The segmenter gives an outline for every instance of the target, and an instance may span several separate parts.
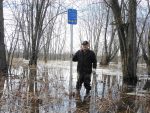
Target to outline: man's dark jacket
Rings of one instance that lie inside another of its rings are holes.
[[[78,50],[73,57],[73,61],[77,61],[78,62],[77,67],[77,71],[80,73],[84,73],[82,72],[89,74],[91,74],[92,70],[92,65],[95,70],[97,66],[97,62],[95,53],[91,50],[87,49],[89,50],[86,50],[85,52],[82,50]]]

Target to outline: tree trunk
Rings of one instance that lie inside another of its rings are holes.
[[[50,0],[42,1],[37,0],[38,2],[37,1],[36,5],[34,1],[36,0],[32,0],[31,15],[31,41],[32,45],[31,43],[32,46],[31,55],[29,63],[29,65],[36,67],[37,66],[37,62],[39,50],[39,48],[42,36],[44,31],[42,30],[44,30],[43,27],[44,24],[43,23],[46,16],[46,14],[48,7],[50,3]],[[34,17],[35,15],[35,19]]]
[[[29,63],[30,66],[32,66],[36,67],[37,65],[37,58],[38,54],[36,48],[36,44],[35,43],[37,42],[33,41],[32,42],[32,50],[31,57]]]
[[[115,29],[113,25],[111,31],[112,32],[111,35],[110,40],[107,39],[107,29],[109,21],[109,10],[111,9],[108,9],[108,12],[106,22],[106,27],[104,41],[104,51],[102,55],[101,62],[100,60],[100,65],[105,65],[103,66],[109,65],[109,64],[116,55],[119,49],[119,46],[118,48],[119,45],[116,45],[114,40],[116,31],[116,27]],[[114,43],[114,47],[113,45]]]
[[[150,63],[148,66],[147,64],[148,75],[150,75]]]
[[[117,28],[118,32],[119,41],[120,45],[121,57],[122,66],[123,78],[124,83],[128,85],[136,85],[137,80],[136,71],[136,26],[136,0],[129,0],[129,15],[128,19],[129,23],[129,25],[128,27],[128,23],[123,23],[122,18],[121,12],[121,8],[119,6],[118,0],[112,0],[110,1],[114,15]]]
[[[150,75],[150,29],[149,27],[148,40],[148,58],[147,65],[148,71],[148,75]]]
[[[30,43],[25,40],[23,40],[24,42],[24,47],[23,54],[23,58],[27,60],[29,59],[29,54],[30,50],[29,46],[31,45],[29,45]],[[27,44],[26,45],[26,43],[27,43]]]
[[[105,28],[104,39],[104,55],[103,55],[101,60],[100,65],[109,65],[108,56],[108,50],[107,37],[107,32],[109,20],[110,8],[110,6],[107,10],[106,22],[105,26],[106,24]]]
[[[5,77],[0,75],[0,79],[1,77],[0,82],[0,98],[1,98],[3,94],[5,81]],[[1,106],[0,104],[0,108],[1,110]]]
[[[136,72],[137,64],[137,56],[136,58],[137,54],[136,43],[137,43],[136,32],[136,7],[137,3],[136,5],[136,0],[129,0],[129,14],[128,12],[129,16],[128,18],[129,24],[128,28],[127,41],[127,49],[128,47],[127,51],[128,55],[127,56],[128,60],[127,58],[127,69],[128,73],[126,77],[124,78],[124,82],[127,83],[132,84],[130,85],[134,84],[132,85],[136,84],[137,80]]]
[[[150,29],[149,27],[148,40],[145,41],[149,43],[143,43],[142,41],[141,45],[142,43],[142,54],[145,62],[147,66],[148,75],[150,75]],[[147,52],[144,45],[147,45],[148,50]]]
[[[103,54],[100,62],[100,65],[105,66],[109,65],[108,56],[107,57],[105,53],[104,56]]]
[[[2,73],[6,73],[7,72],[7,68],[6,55],[5,49],[4,38],[4,26],[3,11],[3,0],[0,0],[0,70]]]
[[[39,101],[38,103],[39,99],[36,98],[38,94],[37,89],[37,82],[36,84],[37,78],[36,79],[37,75],[36,69],[30,69],[30,75],[29,73],[30,79],[28,80],[29,82],[29,92],[31,95],[30,99],[31,97],[31,103],[30,101],[31,107],[31,111],[29,112],[34,113],[39,113]]]

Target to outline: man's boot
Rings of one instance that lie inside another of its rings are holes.
[[[90,90],[86,90],[86,95],[84,97],[84,101],[89,101],[90,97]]]
[[[90,96],[90,90],[86,90],[86,97],[89,96]]]

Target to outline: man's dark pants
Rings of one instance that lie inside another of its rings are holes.
[[[91,89],[90,83],[91,81],[91,74],[90,74],[83,72],[82,73],[78,72],[78,76],[77,80],[76,89],[78,90],[82,89],[81,88],[83,82],[86,89],[86,91],[90,91]]]

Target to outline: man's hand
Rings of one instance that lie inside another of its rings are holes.
[[[92,73],[95,74],[96,74],[96,70],[97,69],[93,68]]]

